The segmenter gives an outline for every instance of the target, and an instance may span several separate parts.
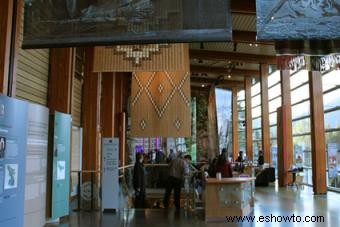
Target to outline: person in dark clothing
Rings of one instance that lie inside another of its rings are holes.
[[[135,192],[135,208],[145,208],[145,178],[144,176],[145,172],[143,162],[144,157],[142,153],[138,153],[136,156],[136,162],[134,166],[133,179],[133,184]]]
[[[169,204],[169,201],[172,189],[174,189],[174,197],[176,210],[179,211],[180,209],[180,198],[181,190],[183,179],[185,174],[188,169],[186,160],[183,158],[181,153],[179,153],[179,155],[169,163],[169,175],[163,202],[165,208],[168,208]]]
[[[264,155],[262,150],[260,150],[259,153],[258,162],[258,166],[262,166],[264,163]]]
[[[229,162],[226,157],[227,157],[226,153],[225,151],[224,153],[222,149],[222,154],[218,157],[218,159],[216,167],[216,172],[220,172],[222,177],[225,178],[233,177],[232,172],[231,164]]]

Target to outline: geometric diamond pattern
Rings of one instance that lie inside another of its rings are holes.
[[[178,130],[181,128],[181,121],[177,118],[174,123],[175,128]]]
[[[146,122],[143,118],[141,122],[140,121],[140,126],[143,131],[147,126]]]
[[[164,88],[161,83],[158,87],[158,92],[161,94],[164,89]]]

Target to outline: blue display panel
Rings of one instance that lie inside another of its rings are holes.
[[[70,175],[70,150],[71,128],[71,115],[65,114],[59,112],[55,112],[53,119],[53,142],[53,149],[50,154],[52,159],[52,171],[51,212],[51,218],[56,219],[60,217],[65,216],[69,214]]]
[[[26,102],[0,95],[0,227],[23,227],[24,207],[25,173],[25,164],[27,135],[27,110],[28,106]]]

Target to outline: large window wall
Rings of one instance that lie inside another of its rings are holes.
[[[251,93],[252,99],[251,97],[252,111],[252,116],[253,136],[253,160],[256,161],[258,160],[258,156],[259,150],[262,150],[262,138],[261,123],[262,119],[261,114],[262,116],[261,107],[261,86],[260,82],[254,80],[253,82],[254,82],[251,88]]]
[[[327,167],[327,183],[329,187],[334,188],[340,189],[340,70],[334,71],[324,73],[322,78],[323,88],[323,93],[324,111],[325,115],[324,115],[326,147]]]
[[[241,91],[239,91],[237,95],[237,101],[238,119],[238,136],[239,150],[244,152],[244,154],[246,150],[245,137],[245,91],[243,90]]]

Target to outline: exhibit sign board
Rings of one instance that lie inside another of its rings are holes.
[[[56,111],[54,115],[53,130],[53,139],[52,170],[52,181],[51,216],[52,220],[69,214],[69,205],[70,183],[70,150],[71,128],[71,115],[62,113]]]
[[[24,207],[25,177],[25,164],[27,136],[27,110],[28,106],[26,102],[7,97],[7,96],[0,95],[0,227],[23,227]]]
[[[41,105],[29,103],[28,108],[27,144],[26,163],[25,186],[24,227],[41,227],[45,225],[46,219],[46,188],[47,166],[48,140],[49,109]]]
[[[119,151],[119,138],[103,138],[102,141],[102,209],[105,210],[119,209],[119,182],[118,169],[119,155],[118,157]]]
[[[329,178],[333,178],[337,177],[337,171],[338,173],[337,166],[337,153],[338,149],[337,148],[337,144],[335,143],[330,143],[327,145],[328,155],[328,174]]]

